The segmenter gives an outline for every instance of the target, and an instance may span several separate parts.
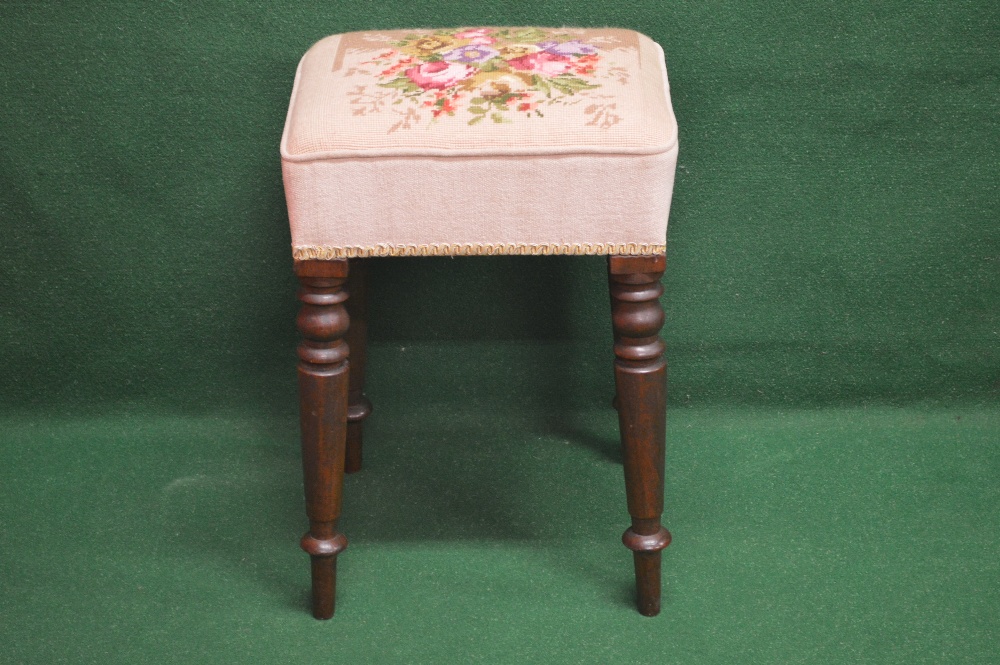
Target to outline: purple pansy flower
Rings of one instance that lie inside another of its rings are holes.
[[[565,41],[567,42],[547,41],[541,42],[537,44],[539,48],[550,53],[567,56],[572,55],[588,55],[597,53],[597,49],[578,40]]]
[[[448,51],[441,55],[444,60],[466,63],[478,63],[483,62],[499,55],[497,50],[487,46],[479,45],[468,45]]]

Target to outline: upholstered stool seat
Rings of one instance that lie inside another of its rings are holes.
[[[646,36],[630,30],[521,27],[352,32],[328,37],[311,47],[299,64],[280,148],[294,258],[303,306],[297,322],[304,338],[299,348],[303,451],[310,530],[301,543],[313,559],[314,615],[325,619],[333,613],[336,556],[347,546],[346,536],[338,532],[343,472],[360,470],[361,424],[372,408],[363,394],[365,346],[364,267],[368,257],[519,254],[600,254],[609,256],[617,397],[631,525],[622,539],[634,553],[640,612],[655,615],[660,603],[660,552],[670,541],[662,525],[664,396],[665,363],[658,333],[664,319],[658,300],[678,144],[662,48]]]
[[[670,104],[662,49],[648,37],[629,30],[508,29],[352,33],[327,37],[308,50],[298,69],[281,149],[295,258],[323,259],[362,256],[485,254],[662,254],[677,151],[677,130]]]

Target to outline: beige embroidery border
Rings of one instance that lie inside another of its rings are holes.
[[[450,256],[483,255],[645,255],[665,254],[666,244],[625,243],[536,244],[532,243],[464,243],[444,244],[434,244],[404,245],[381,244],[367,247],[359,246],[338,247],[328,246],[293,246],[293,256],[294,260],[325,260],[345,258],[399,256]]]

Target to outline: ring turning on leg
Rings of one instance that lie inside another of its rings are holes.
[[[312,564],[313,613],[318,620],[333,617],[335,606],[336,556],[347,547],[347,538],[337,531],[337,521],[340,515],[345,458],[349,378],[348,345],[343,339],[349,328],[349,318],[344,305],[348,295],[343,287],[347,276],[347,261],[300,261],[294,266],[301,285],[298,296],[302,305],[296,321],[303,340],[298,347],[301,432],[306,508],[310,526],[300,545],[310,555]]]
[[[665,265],[664,255],[647,256],[610,256],[609,263],[612,315],[615,337],[615,375],[628,507],[633,523],[623,536],[624,545],[633,551],[639,612],[648,617],[660,612],[661,580],[661,552],[670,542],[670,534],[660,523],[663,507],[664,449],[666,406],[664,345],[658,335],[665,319],[658,299],[663,292],[660,281]]]

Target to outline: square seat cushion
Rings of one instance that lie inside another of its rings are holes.
[[[677,153],[677,127],[670,103],[664,56],[659,44],[631,30],[522,27],[467,27],[454,29],[359,32],[329,36],[312,46],[299,63],[281,145],[281,154],[294,257],[299,260],[406,255],[525,254],[663,254]]]

